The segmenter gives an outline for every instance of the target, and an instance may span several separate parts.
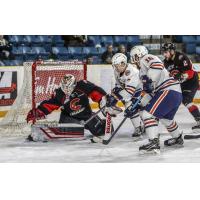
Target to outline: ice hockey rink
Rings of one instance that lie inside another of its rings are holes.
[[[200,162],[200,139],[188,140],[185,141],[184,147],[180,148],[167,148],[163,146],[163,141],[170,137],[165,128],[161,125],[158,126],[161,134],[161,154],[149,155],[150,154],[141,155],[138,151],[138,147],[147,140],[145,137],[143,141],[133,142],[131,135],[134,130],[129,118],[121,128],[116,136],[109,145],[105,145],[98,143],[94,144],[88,139],[76,141],[52,141],[44,143],[40,142],[25,142],[25,136],[15,137],[0,137],[0,162],[17,162],[33,163],[37,162],[42,163],[91,163],[124,163],[128,162],[134,163],[153,162],[157,163],[178,162],[187,162],[191,163],[196,162]],[[185,107],[181,106],[176,116],[176,119],[184,133],[191,133],[191,126],[195,124],[195,123]],[[115,128],[123,118],[122,114],[113,120]]]

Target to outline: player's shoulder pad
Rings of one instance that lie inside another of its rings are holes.
[[[180,52],[176,52],[178,59],[178,60],[182,60],[187,58],[187,57],[184,53]]]
[[[90,81],[85,80],[81,80],[77,82],[77,86],[81,86],[79,87],[92,84]]]
[[[135,65],[129,64],[128,65],[124,73],[126,77],[127,76],[131,76],[135,74],[139,74],[139,69],[138,71],[137,67],[133,66]]]

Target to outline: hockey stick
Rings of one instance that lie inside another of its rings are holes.
[[[120,128],[124,123],[128,117],[124,117],[124,118],[118,126],[116,130],[112,133],[109,139],[107,140],[106,141],[105,139],[101,142],[105,145],[109,144],[112,139],[116,134]],[[134,110],[139,103],[142,97],[142,96],[141,94],[138,98],[137,96],[137,99],[135,103],[131,108],[132,112]]]
[[[110,138],[108,140],[104,140],[101,142],[105,145],[109,144],[112,139],[118,131],[120,128],[124,123],[128,117],[125,117],[118,126],[116,130],[112,133]]]
[[[200,134],[195,134],[197,135],[186,135],[185,134],[184,139],[188,140],[192,139],[196,139],[200,138]]]

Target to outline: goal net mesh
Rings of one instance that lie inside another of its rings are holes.
[[[77,80],[86,79],[86,66],[81,62],[64,62],[58,61],[60,62],[50,61],[47,62],[43,61],[39,61],[35,62],[24,62],[24,76],[22,88],[21,88],[15,101],[10,109],[0,123],[0,136],[11,136],[15,135],[15,136],[23,134],[29,134],[31,130],[31,126],[27,124],[26,119],[27,114],[32,108],[36,107],[41,102],[45,100],[50,98],[53,92],[60,84],[61,80],[65,74],[71,74],[75,76]]]

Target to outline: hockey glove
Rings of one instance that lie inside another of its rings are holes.
[[[118,101],[114,96],[109,94],[109,95],[106,96],[107,102],[106,103],[106,107],[110,107],[115,106]]]
[[[126,108],[124,112],[124,116],[130,118],[134,116],[138,111],[140,108],[140,100],[139,103],[137,98],[135,98],[134,100],[133,98],[131,105]]]
[[[115,96],[120,100],[124,99],[123,98],[120,94],[120,92],[124,89],[117,87],[116,87],[112,89],[112,94],[114,94],[114,96]]]
[[[105,117],[107,112],[108,113],[112,116],[114,117],[118,114],[122,112],[122,109],[116,106],[117,100],[116,98],[111,95],[107,95],[101,98],[103,99],[100,102],[100,108],[102,108],[105,106],[104,110],[103,108],[102,110],[102,113]]]
[[[142,77],[143,89],[146,93],[152,93],[154,90],[153,83],[151,79],[149,79],[149,77],[145,75],[145,76]]]
[[[37,108],[35,109],[33,109],[29,111],[26,119],[27,121],[27,123],[31,121],[43,119],[45,119],[45,115],[44,112]]]

